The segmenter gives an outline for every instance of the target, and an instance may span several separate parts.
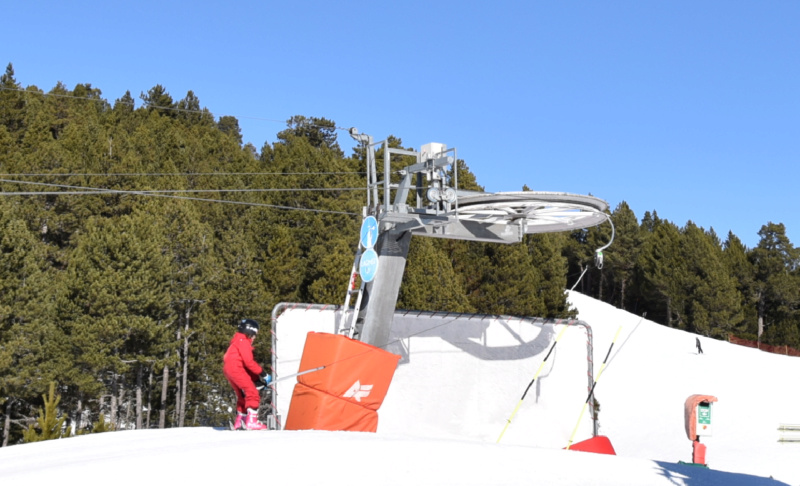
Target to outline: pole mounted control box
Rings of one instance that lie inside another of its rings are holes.
[[[712,436],[712,403],[705,401],[703,401],[697,404],[695,418],[696,422],[695,424],[696,436]]]
[[[711,436],[713,431],[712,422],[712,406],[713,402],[717,402],[717,397],[710,395],[695,394],[687,398],[684,404],[685,428],[688,439],[694,441],[703,436]]]
[[[696,394],[687,398],[684,404],[685,427],[687,436],[692,442],[693,451],[692,458],[692,463],[698,465],[706,465],[706,445],[699,442],[701,437],[707,437],[712,435],[712,404],[718,400],[716,396]]]

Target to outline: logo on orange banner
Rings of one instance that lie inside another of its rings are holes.
[[[358,379],[341,397],[348,398],[354,398],[357,402],[361,402],[361,398],[365,398],[368,397],[374,385],[361,385]]]

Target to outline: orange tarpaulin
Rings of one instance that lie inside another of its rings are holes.
[[[287,418],[286,429],[349,430],[377,431],[377,411],[384,400],[400,357],[384,350],[340,335],[310,332],[307,336],[299,370],[308,370],[324,367],[320,370],[298,376],[298,384],[294,390]]]
[[[339,431],[343,430],[352,431],[377,432],[378,416],[377,412],[299,383],[295,386],[284,430],[307,430],[311,429],[320,430]]]
[[[298,382],[333,395],[354,401],[367,408],[377,410],[385,398],[400,356],[362,342],[340,335],[310,332],[307,337],[299,369],[304,370],[325,366],[323,370],[298,376]]]
[[[685,428],[689,440],[695,441],[698,436],[696,429],[696,415],[697,405],[703,402],[708,402],[709,404],[717,401],[717,397],[709,395],[697,394],[688,397],[685,402],[684,406]]]

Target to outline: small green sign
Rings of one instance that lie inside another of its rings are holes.
[[[700,404],[698,408],[698,424],[711,424],[711,411],[710,404]]]

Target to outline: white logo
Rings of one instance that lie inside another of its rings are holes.
[[[361,398],[365,398],[368,397],[374,385],[361,385],[358,379],[343,396],[345,398],[354,398],[357,402],[361,402]]]

